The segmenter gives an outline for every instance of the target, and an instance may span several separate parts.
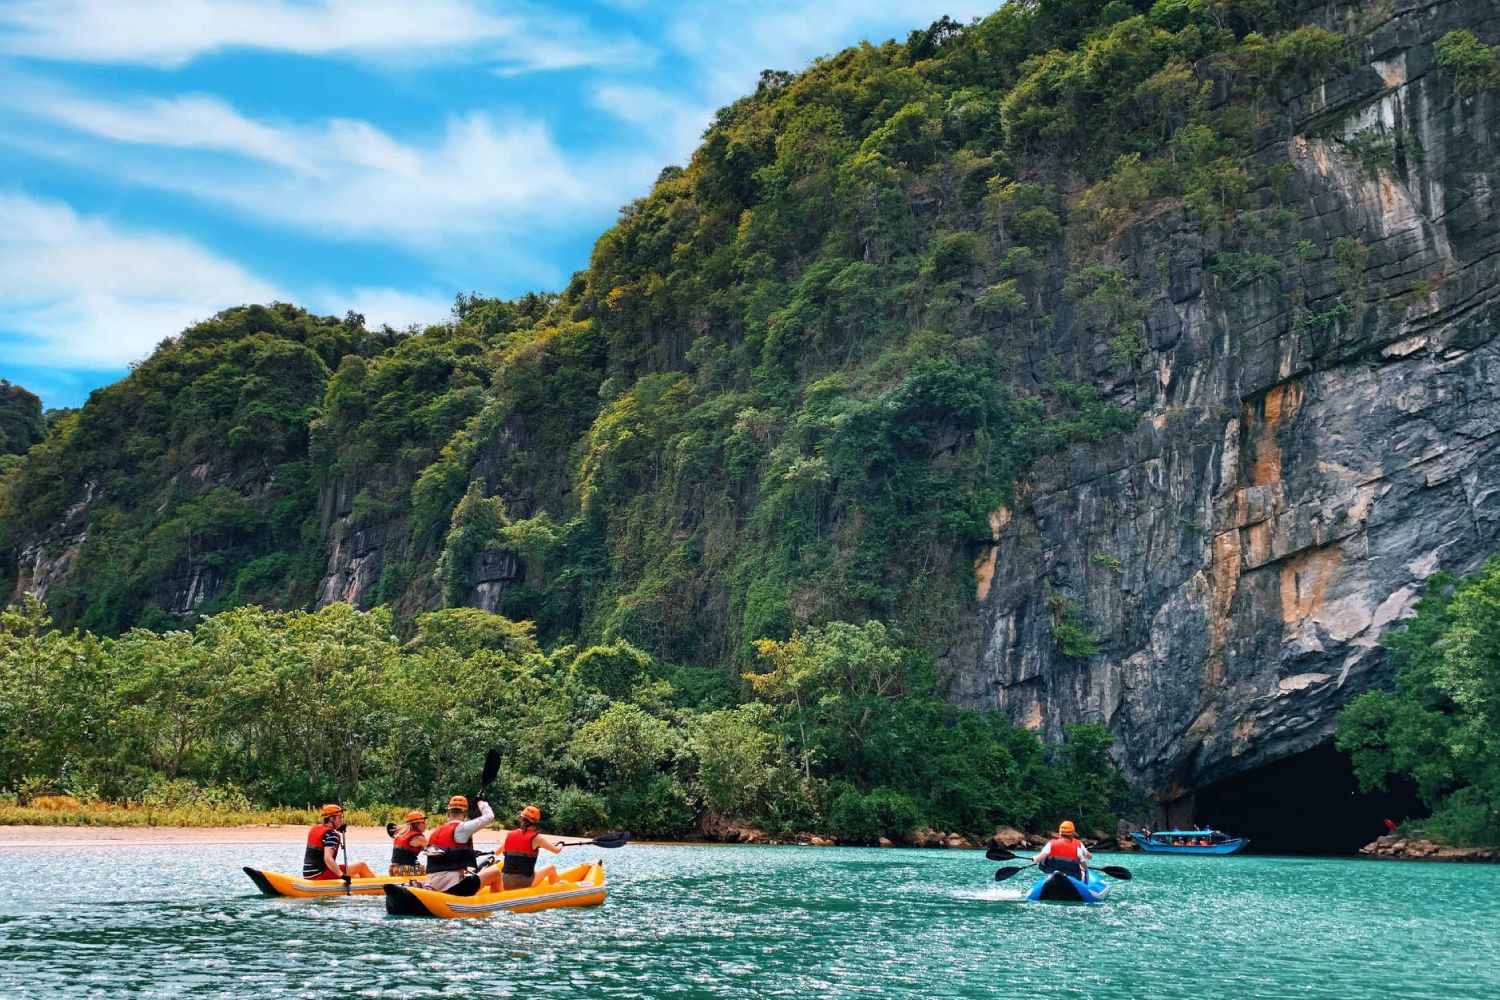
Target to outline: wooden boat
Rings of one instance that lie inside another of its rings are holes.
[[[1132,839],[1144,852],[1155,853],[1198,855],[1229,855],[1242,850],[1250,841],[1245,838],[1231,837],[1223,832],[1210,829],[1206,830],[1176,830],[1133,832],[1129,834]]]

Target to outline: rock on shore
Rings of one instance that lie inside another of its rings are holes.
[[[1392,834],[1381,837],[1360,849],[1360,853],[1366,856],[1385,859],[1481,862],[1500,862],[1500,847],[1459,847],[1440,845],[1424,837]]]

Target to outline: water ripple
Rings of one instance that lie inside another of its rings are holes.
[[[611,898],[603,908],[442,922],[387,917],[379,899],[273,900],[248,893],[240,865],[286,868],[301,857],[298,844],[279,849],[262,845],[87,849],[68,859],[32,850],[0,850],[0,985],[24,996],[52,989],[83,997],[161,996],[292,997],[344,994],[366,997],[463,996],[609,997],[865,997],[1218,998],[1377,1000],[1500,996],[1499,868],[1245,857],[1222,859],[1130,857],[1136,881],[1118,885],[1109,904],[1093,907],[1025,903],[1025,877],[998,886],[990,880],[994,868],[975,853],[771,848],[632,847],[607,856]]]

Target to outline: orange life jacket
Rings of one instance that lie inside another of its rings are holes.
[[[454,833],[460,824],[460,820],[450,820],[432,833],[428,841],[430,847],[441,850],[442,854],[428,855],[427,868],[429,873],[441,871],[460,871],[466,868],[477,867],[477,854],[473,846],[472,837],[469,842],[461,844],[454,839]]]
[[[1049,857],[1068,860],[1080,862],[1080,841],[1076,839],[1056,838],[1049,842]]]
[[[534,828],[522,828],[508,832],[503,845],[503,874],[529,876],[534,875],[536,862],[539,852],[534,842],[539,832]]]
[[[416,849],[411,846],[411,840],[425,835],[424,831],[409,828],[404,832],[394,837],[391,864],[396,865],[415,865],[419,864],[420,859]]]
[[[331,828],[328,823],[319,823],[311,828],[307,835],[303,869],[304,877],[311,878],[328,870],[325,860],[323,838]]]

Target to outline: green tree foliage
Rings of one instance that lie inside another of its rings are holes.
[[[1383,641],[1396,668],[1395,692],[1377,691],[1363,694],[1341,715],[1336,745],[1350,755],[1356,774],[1364,788],[1382,788],[1392,775],[1413,781],[1424,802],[1434,810],[1428,825],[1432,831],[1458,844],[1500,844],[1500,557],[1494,557],[1476,575],[1460,580],[1444,573],[1433,576],[1413,618],[1401,630],[1387,633]]]
[[[39,443],[45,438],[47,431],[47,422],[43,415],[40,399],[29,391],[4,379],[0,379],[0,457],[23,454],[34,445]]]
[[[931,694],[933,664],[878,623],[834,623],[761,648],[770,669],[751,678],[766,700],[696,708],[710,699],[690,687],[691,671],[664,665],[625,644],[543,651],[528,624],[467,608],[421,615],[417,636],[403,645],[393,633],[391,613],[336,604],[314,612],[238,608],[203,619],[195,629],[158,633],[138,628],[114,639],[54,628],[43,607],[30,600],[0,613],[0,707],[9,723],[0,733],[0,792],[62,792],[156,803],[303,805],[331,798],[429,808],[456,791],[467,793],[488,748],[501,747],[505,766],[491,794],[503,811],[537,801],[554,827],[574,830],[625,827],[647,834],[682,835],[715,818],[757,824],[774,833],[822,830],[856,842],[905,837],[920,825],[983,834],[1000,822],[1040,825],[1065,814],[1104,827],[1123,800],[1124,785],[1106,757],[1110,736],[1097,727],[1079,727],[1055,750],[996,715],[959,710]]]
[[[0,590],[44,586],[57,623],[133,643],[130,718],[159,720],[156,735],[138,734],[138,760],[186,780],[251,782],[245,759],[276,774],[253,795],[301,795],[310,759],[268,725],[251,750],[219,744],[192,683],[181,701],[153,703],[146,693],[198,654],[169,664],[145,632],[178,632],[202,618],[192,648],[228,629],[273,650],[289,628],[334,628],[334,613],[298,611],[345,594],[353,577],[364,605],[389,608],[390,621],[347,648],[383,680],[358,707],[389,739],[348,728],[319,761],[320,779],[356,784],[370,796],[408,794],[460,779],[503,730],[524,730],[509,791],[667,829],[697,808],[747,810],[772,828],[827,822],[836,801],[844,828],[865,837],[917,815],[939,826],[1036,819],[1061,801],[1041,744],[997,718],[945,707],[929,654],[975,591],[974,558],[992,540],[989,519],[1052,454],[1132,429],[1136,417],[1107,401],[1139,374],[1160,277],[1116,266],[1123,233],[1168,209],[1222,230],[1216,273],[1232,288],[1269,278],[1290,249],[1246,242],[1278,224],[1263,204],[1277,187],[1251,142],[1296,94],[1347,64],[1347,38],[1300,22],[1297,0],[1038,0],[1009,3],[969,26],[943,19],[899,42],[848,48],[794,74],[766,73],[755,92],[720,110],[687,165],[667,169],[595,244],[589,266],[555,295],[459,296],[448,322],[405,334],[278,305],[234,308],[167,341],[123,381],[97,393],[0,477]],[[1329,258],[1349,302],[1309,304],[1309,327],[1358,315],[1357,246]],[[515,577],[483,593],[516,627],[460,613],[480,601],[475,566],[500,551],[519,560]],[[1056,656],[1094,656],[1100,642],[1083,607],[1055,615]],[[644,769],[619,771],[615,757],[656,731],[664,723],[673,742]],[[17,580],[20,551],[45,538],[58,579]],[[723,758],[703,750],[714,726],[747,740],[746,756]],[[742,711],[742,674],[754,667],[758,706]],[[612,703],[636,709],[600,723]]]
[[[0,547],[13,571],[17,545],[61,525],[83,538],[67,590],[48,594],[55,614],[103,633],[117,633],[141,622],[175,623],[181,599],[215,595],[202,610],[254,600],[302,603],[322,561],[308,543],[315,533],[318,477],[308,459],[309,437],[332,369],[346,356],[372,355],[390,346],[391,338],[284,305],[235,308],[169,339],[126,379],[95,392],[82,409],[57,421],[46,441],[0,487]]]
[[[1500,85],[1500,55],[1492,48],[1485,45],[1468,29],[1458,29],[1444,34],[1436,43],[1438,65],[1452,76],[1455,88],[1464,95]]]

